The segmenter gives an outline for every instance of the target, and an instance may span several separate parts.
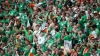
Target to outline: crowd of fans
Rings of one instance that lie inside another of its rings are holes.
[[[0,56],[100,56],[100,1],[98,0],[0,0]]]

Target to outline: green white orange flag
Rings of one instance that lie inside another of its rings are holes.
[[[34,54],[32,52],[33,48],[32,47],[28,56],[34,56]]]

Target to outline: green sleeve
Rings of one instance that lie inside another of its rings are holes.
[[[24,30],[25,36],[28,37],[29,37],[28,32],[25,28]]]
[[[32,42],[33,38],[33,35],[29,35],[28,40]]]

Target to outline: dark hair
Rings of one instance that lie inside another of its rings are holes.
[[[59,32],[59,28],[55,28],[55,31]]]

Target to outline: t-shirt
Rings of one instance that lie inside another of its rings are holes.
[[[48,49],[46,45],[42,45],[42,47],[41,51],[44,52]]]
[[[54,37],[57,39],[61,38],[61,33],[59,32],[57,32]]]
[[[62,9],[62,5],[60,3],[58,6],[59,9]]]
[[[33,35],[31,35],[33,34],[29,35],[28,40],[32,41],[33,39]]]
[[[53,30],[55,29],[51,30],[50,34],[53,36],[55,35],[55,30]]]
[[[64,38],[64,40],[66,40],[71,41],[71,37],[68,35],[67,34]]]
[[[47,44],[52,45],[50,44],[54,43],[54,40],[53,39],[49,39],[47,42]]]
[[[9,20],[8,19],[4,19],[0,22],[5,23],[9,22]]]
[[[97,38],[97,34],[96,31],[92,31],[92,33],[94,36],[94,38]]]
[[[45,42],[45,37],[43,36],[38,36],[38,44],[44,44]]]

